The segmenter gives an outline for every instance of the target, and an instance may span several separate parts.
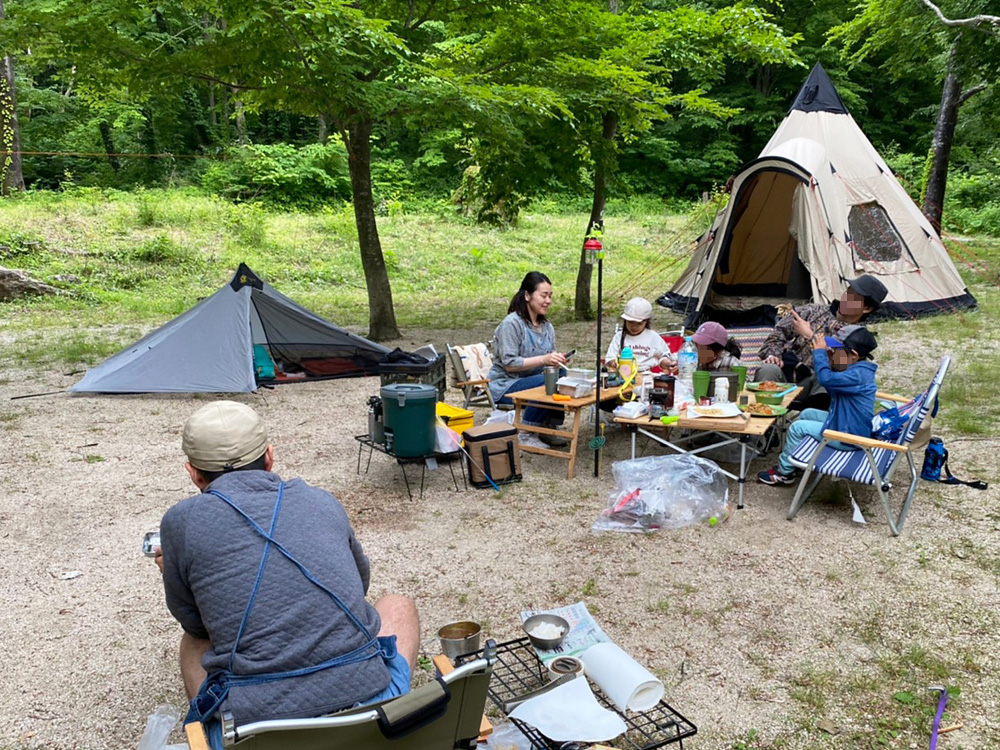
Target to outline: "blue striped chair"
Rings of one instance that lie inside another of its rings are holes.
[[[872,486],[876,489],[885,509],[892,534],[896,537],[902,529],[919,481],[919,474],[910,448],[919,428],[936,401],[938,393],[951,361],[949,356],[944,356],[928,389],[914,399],[899,406],[899,412],[909,418],[899,438],[894,443],[830,430],[825,430],[821,439],[805,438],[790,458],[792,464],[805,470],[788,512],[787,519],[792,520],[815,489],[824,475]],[[889,495],[894,474],[903,462],[908,467],[910,481],[899,514],[894,516],[890,504]],[[855,446],[854,450],[839,449],[829,445],[831,440]]]

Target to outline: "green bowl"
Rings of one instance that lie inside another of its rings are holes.
[[[784,399],[784,395],[769,395],[759,391],[755,392],[755,399],[757,403],[765,404],[775,406],[780,406]]]

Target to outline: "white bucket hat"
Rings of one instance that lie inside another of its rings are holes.
[[[626,303],[623,314],[620,316],[627,321],[640,322],[652,319],[652,306],[650,302],[643,298],[633,298]]]

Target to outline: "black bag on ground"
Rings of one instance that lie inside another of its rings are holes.
[[[512,425],[502,424],[488,424],[470,428],[463,432],[467,457],[470,483],[477,488],[491,487],[490,478],[495,485],[522,480],[520,452],[517,440],[517,431]]]

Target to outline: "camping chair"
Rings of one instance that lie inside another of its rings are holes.
[[[888,397],[901,403],[897,410],[908,419],[899,436],[893,443],[830,430],[825,430],[820,441],[806,437],[790,458],[792,464],[805,470],[788,512],[787,519],[792,520],[824,475],[873,486],[882,501],[892,534],[897,537],[902,529],[919,481],[919,473],[913,459],[913,441],[929,412],[935,405],[940,388],[951,362],[950,356],[944,356],[928,389],[911,401]],[[894,517],[889,499],[893,475],[904,458],[910,474],[910,482],[898,516]],[[855,446],[857,450],[836,449],[828,445],[831,440]]]
[[[489,383],[488,374],[492,366],[492,357],[486,344],[478,343],[466,346],[456,346],[446,345],[448,356],[454,371],[455,381],[454,385],[462,390],[464,395],[464,408],[468,409],[470,405],[495,407],[488,385]]]
[[[476,748],[490,680],[496,658],[496,643],[490,640],[481,658],[464,665],[402,696],[379,704],[346,710],[329,716],[305,719],[289,719],[254,722],[236,727],[228,714],[223,715],[223,744],[238,750],[328,750],[332,748],[349,748],[353,750],[450,750]],[[208,746],[203,723],[193,722],[185,726],[190,750],[207,750]]]

